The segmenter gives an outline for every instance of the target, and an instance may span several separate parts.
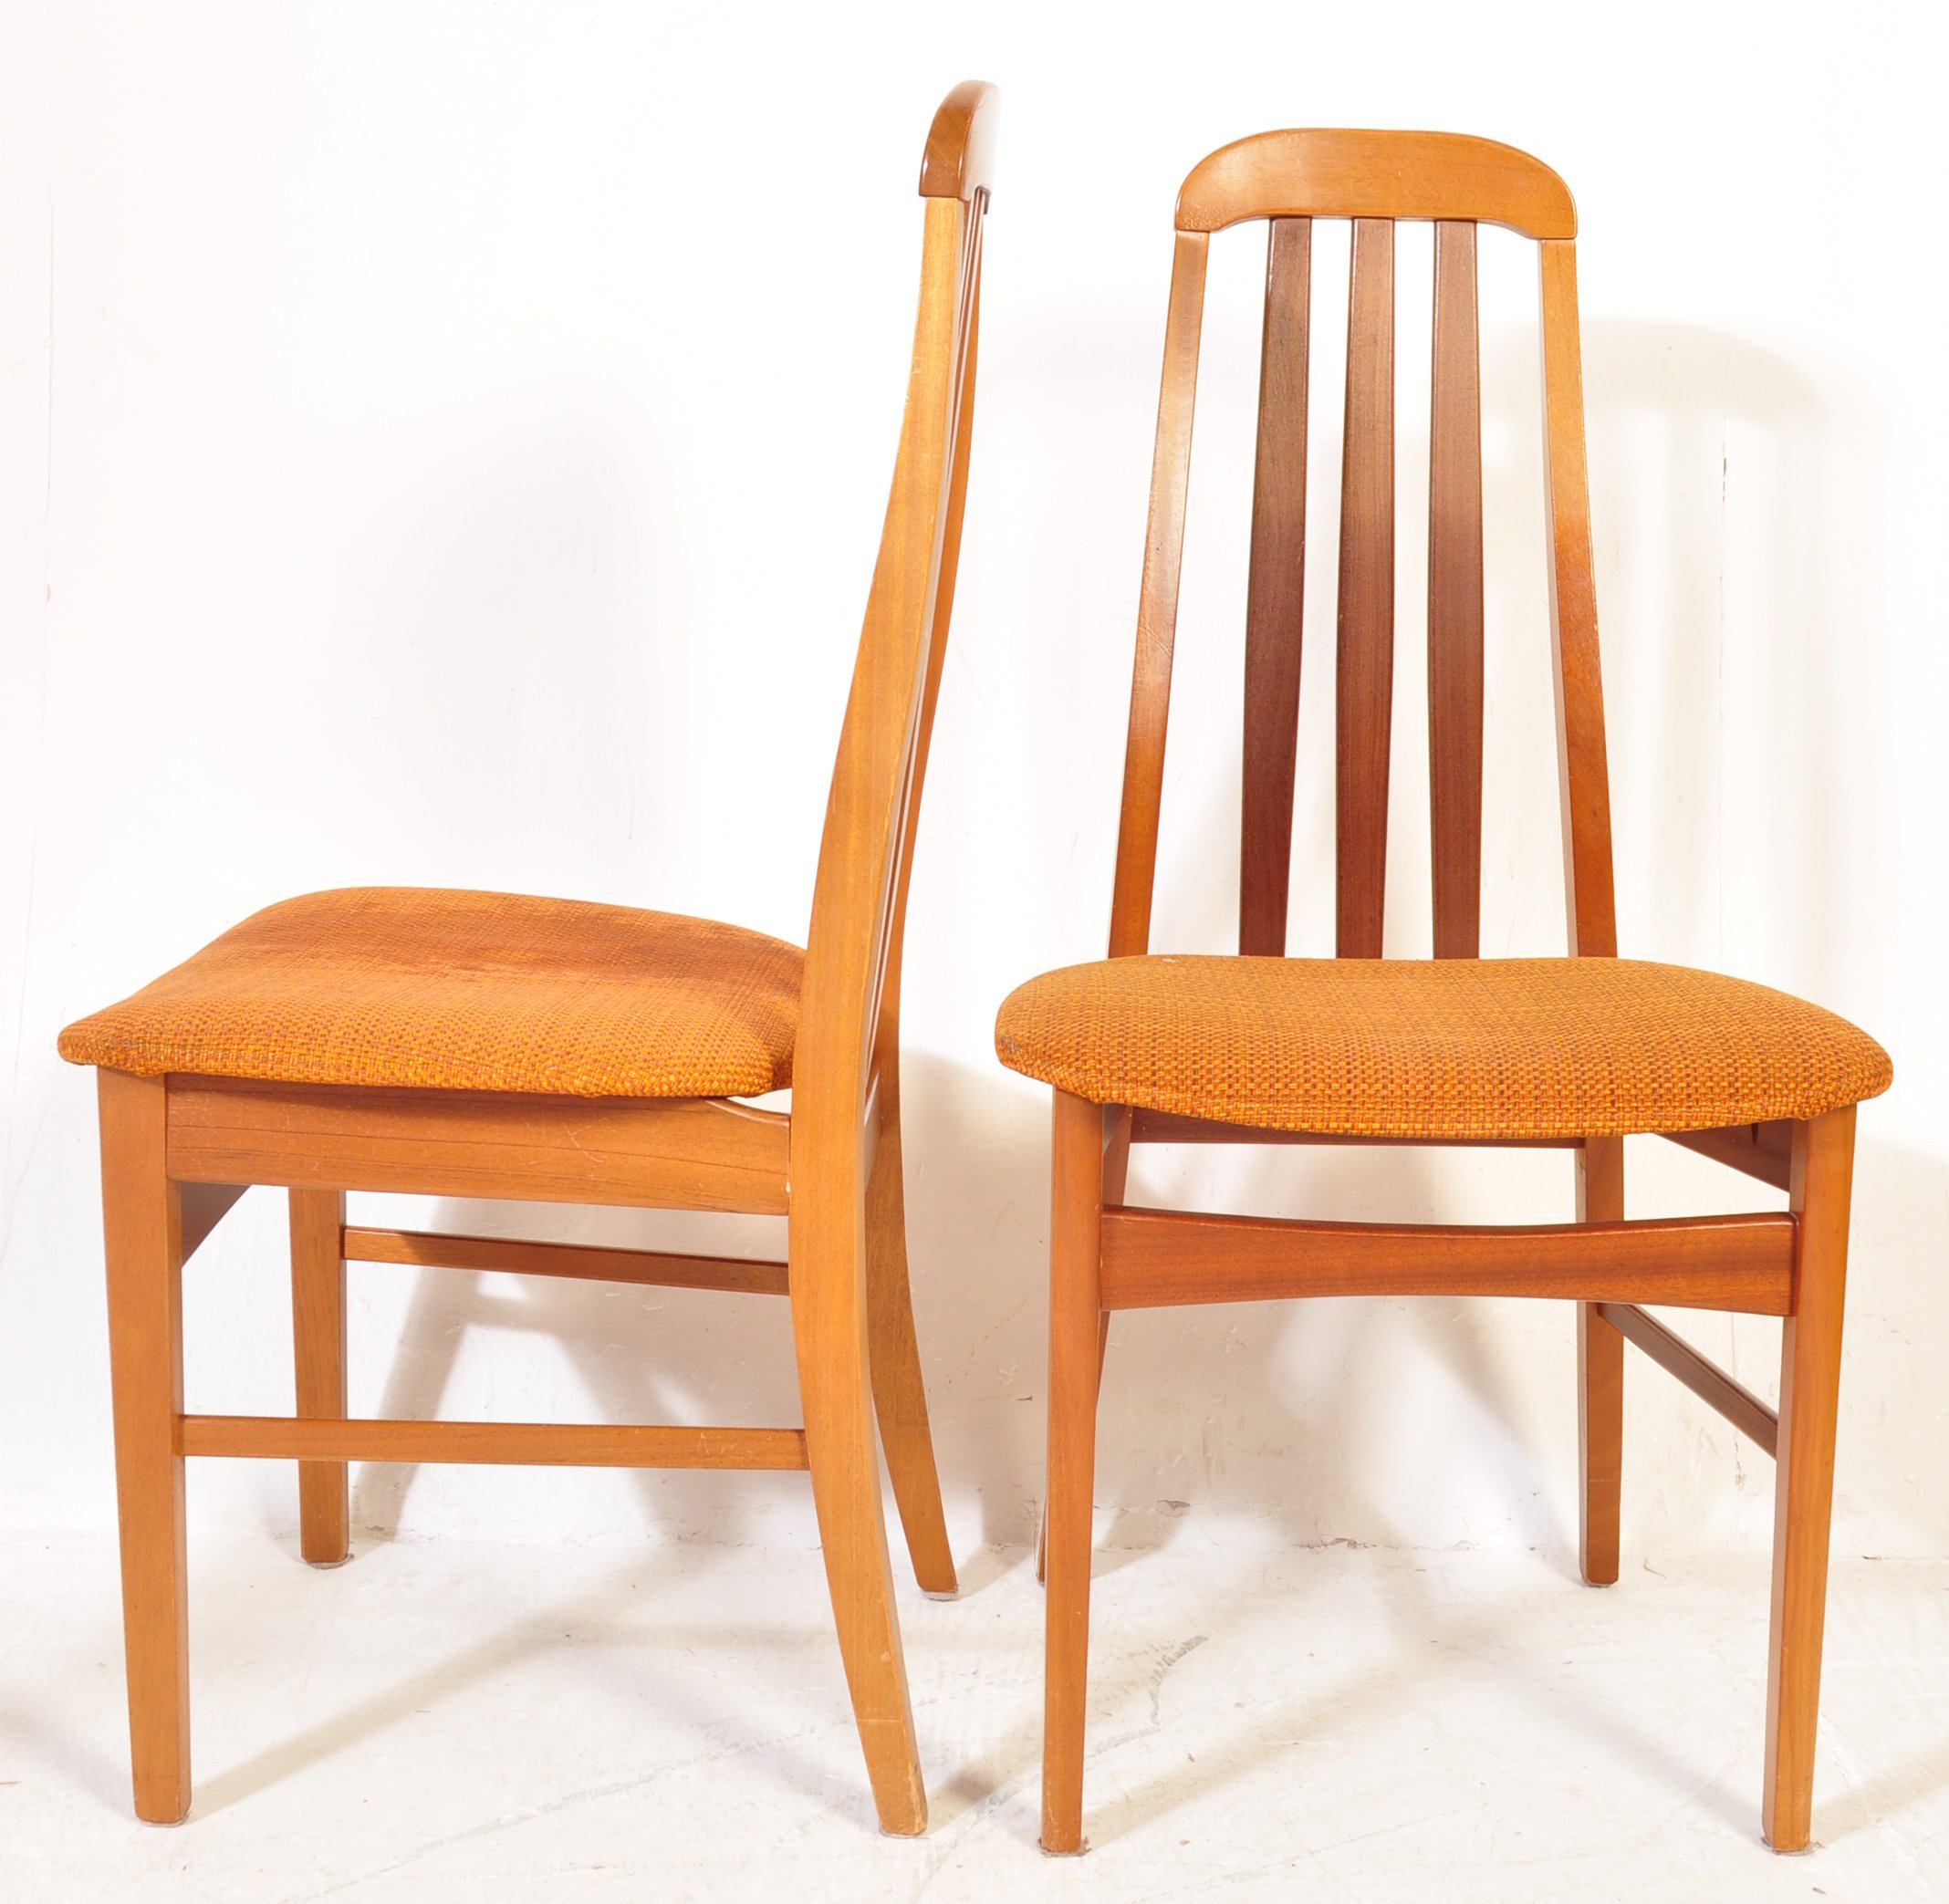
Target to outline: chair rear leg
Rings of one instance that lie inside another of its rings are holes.
[[[871,1384],[882,1446],[914,1573],[922,1590],[934,1597],[952,1597],[958,1588],[947,1533],[917,1342],[907,1259],[902,1146],[897,1081],[883,1064],[880,1130],[866,1201],[866,1241]]]
[[[176,1447],[176,1422],[182,1410],[181,1202],[165,1170],[166,1087],[164,1081],[103,1070],[98,1073],[104,1223],[124,1626],[134,1808],[139,1818],[156,1824],[178,1824],[187,1814],[191,1799],[187,1647],[184,1460]]]
[[[1784,1323],[1779,1406],[1763,1823],[1765,1839],[1777,1852],[1803,1851],[1810,1843],[1812,1785],[1823,1636],[1855,1121],[1853,1106],[1796,1127],[1792,1157],[1791,1203],[1799,1220],[1794,1313]]]
[[[340,1191],[293,1189],[288,1192],[297,1412],[298,1418],[344,1420],[347,1410],[345,1268],[341,1254],[346,1200]],[[349,1554],[348,1464],[342,1461],[299,1462],[300,1549],[304,1560],[317,1566],[334,1566],[345,1561]]]
[[[1589,1303],[1578,1309],[1578,1361],[1579,1463],[1579,1561],[1581,1576],[1588,1585],[1613,1585],[1619,1576],[1625,1339]],[[1588,1139],[1578,1155],[1578,1221],[1582,1222],[1622,1221],[1624,1214],[1622,1138]]]
[[[1081,1813],[1086,1717],[1095,1441],[1102,1334],[1099,1295],[1101,1233],[1103,1113],[1097,1105],[1059,1091],[1055,1094],[1051,1236],[1049,1391],[1047,1436],[1045,1716],[1041,1846],[1047,1853],[1077,1853],[1084,1849]]]
[[[790,1299],[811,1482],[842,1660],[881,1827],[891,1835],[914,1836],[925,1830],[927,1810],[909,1698],[886,1540],[870,1378],[863,1226],[851,1196],[820,1198],[810,1185],[796,1186],[790,1232]]]

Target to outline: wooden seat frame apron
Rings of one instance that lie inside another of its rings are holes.
[[[303,1555],[323,1565],[348,1555],[347,1461],[808,1470],[849,1689],[882,1828],[917,1834],[927,1819],[882,1522],[875,1415],[919,1583],[936,1595],[955,1590],[918,1359],[905,1259],[899,1089],[898,981],[912,845],[954,591],[972,425],[981,245],[995,120],[994,89],[971,82],[951,92],[932,124],[920,182],[926,214],[919,313],[897,463],[821,838],[789,1116],[718,1099],[588,1099],[440,1090],[328,1088],[190,1076],[98,1075],[135,1811],[147,1821],[180,1821],[190,1806],[184,1491],[185,1456],[266,1457],[298,1462]],[[347,1420],[345,1261],[500,1271],[788,1296],[804,1419],[802,1429]],[[290,1420],[184,1412],[182,1348],[182,1267],[246,1185],[289,1189],[297,1413]],[[348,1227],[347,1190],[785,1215],[787,1260],[761,1262]]]
[[[1540,263],[1548,533],[1570,952],[1615,956],[1612,858],[1587,484],[1572,200],[1559,178],[1531,157],[1486,140],[1435,134],[1294,130],[1244,140],[1205,159],[1185,180],[1178,207],[1113,900],[1111,956],[1148,951],[1205,268],[1211,234],[1246,220],[1270,221],[1246,632],[1240,952],[1284,954],[1295,777],[1303,578],[1311,219],[1352,220],[1336,671],[1336,952],[1345,957],[1381,955],[1393,642],[1393,220],[1434,222],[1428,633],[1433,951],[1441,958],[1478,955],[1484,616],[1475,227],[1497,224],[1537,242]],[[1577,1299],[1581,1575],[1593,1585],[1618,1579],[1624,1345],[1632,1342],[1777,1460],[1763,1823],[1767,1842],[1785,1852],[1808,1845],[1855,1113],[1851,1106],[1807,1120],[1672,1133],[1673,1140],[1788,1194],[1787,1212],[1693,1220],[1625,1223],[1621,1137],[1555,1139],[1576,1153],[1578,1223],[1494,1229],[1287,1222],[1135,1208],[1123,1202],[1131,1146],[1143,1143],[1345,1141],[1097,1103],[1058,1090],[1054,1108],[1049,1434],[1046,1534],[1047,1656],[1042,1845],[1054,1853],[1080,1850],[1096,1410],[1110,1316],[1120,1308],[1311,1295],[1426,1293]],[[1771,1410],[1644,1311],[1647,1302],[1783,1317],[1780,1407]]]

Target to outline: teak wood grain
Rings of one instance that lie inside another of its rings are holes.
[[[1345,405],[1337,650],[1336,952],[1342,957],[1380,958],[1382,949],[1394,640],[1394,501],[1393,226],[1391,221],[1362,218],[1353,224]]]
[[[1442,1295],[1490,1295],[1656,1304],[1780,1316],[1791,1307],[1794,1223],[1783,1213],[1620,1223],[1491,1227],[1339,1223],[1113,1207],[1101,1217],[1101,1297],[1105,1309],[1375,1293]]]
[[[1269,220],[1247,603],[1244,719],[1239,951],[1245,955],[1282,955],[1287,942],[1304,601],[1311,232],[1308,219]]]
[[[1048,1431],[1045,1576],[1046,1597],[1045,1754],[1041,1841],[1044,1850],[1060,1854],[1082,1851],[1081,1810],[1096,1420],[1100,1372],[1102,1301],[1100,1291],[1105,1119],[1100,1107],[1059,1091],[1054,1097]]]
[[[882,1443],[919,1584],[934,1594],[955,1590],[913,1325],[901,1180],[898,996],[904,916],[922,778],[948,635],[970,457],[983,228],[993,172],[997,103],[992,87],[956,87],[933,118],[923,153],[922,278],[903,420],[821,838],[799,1008],[789,1114],[724,1101],[379,1088],[222,1076],[100,1074],[103,1176],[135,1805],[145,1820],[181,1820],[190,1805],[182,1501],[185,1455],[288,1460],[298,1464],[303,1555],[330,1565],[347,1556],[346,1463],[350,1460],[807,1470],[811,1481],[843,1666],[881,1826],[898,1835],[922,1830],[927,1810],[907,1691],[880,1489]],[[779,1295],[791,1305],[803,1429],[348,1420],[344,1266],[347,1259]],[[284,1419],[184,1413],[182,1391],[182,1264],[246,1185],[289,1191],[296,1412]],[[752,1212],[787,1218],[785,1264],[347,1226],[348,1190]]]
[[[245,1191],[245,1185],[216,1183],[184,1183],[179,1185],[182,1258],[185,1264]]]
[[[1428,601],[1428,687],[1433,952],[1436,957],[1475,957],[1479,953],[1484,691],[1483,518],[1475,225],[1465,221],[1444,221],[1435,226],[1431,418]]]
[[[297,1461],[307,1466],[324,1457],[374,1462],[719,1469],[802,1470],[808,1465],[805,1433],[797,1430],[651,1425],[491,1422],[342,1418],[330,1422],[289,1418],[189,1414],[179,1419],[177,1441],[183,1455]]]
[[[1633,1305],[1603,1302],[1595,1306],[1603,1321],[1669,1372],[1770,1456],[1777,1453],[1777,1413],[1734,1379],[1710,1362],[1668,1327]]]
[[[1554,172],[1528,154],[1487,140],[1449,133],[1308,128],[1260,133],[1219,149],[1195,166],[1178,192],[1175,219],[1179,231],[1210,233],[1249,219],[1288,217],[1472,221],[1506,225],[1531,238],[1569,239],[1577,235],[1576,213],[1569,192]]]
[[[1579,1564],[1583,1580],[1591,1585],[1615,1584],[1620,1569],[1625,1342],[1586,1291],[1577,1311],[1577,1359],[1579,1468]],[[1580,1223],[1622,1223],[1626,1216],[1623,1142],[1618,1137],[1589,1140],[1577,1160],[1577,1213]]]
[[[1111,957],[1139,953],[1148,949],[1181,571],[1208,245],[1204,234],[1180,231],[1175,243],[1140,603],[1110,942]]]
[[[1856,1112],[1852,1105],[1796,1128],[1789,1200],[1800,1224],[1796,1306],[1783,1330],[1777,1434],[1763,1821],[1765,1839],[1778,1852],[1804,1851],[1811,1840],[1812,1787],[1824,1628]]]
[[[343,1230],[343,1260],[596,1280],[644,1285],[781,1295],[788,1294],[788,1270],[786,1262],[540,1243],[525,1240],[352,1226]]]
[[[974,184],[971,196],[930,198],[911,391],[827,809],[808,946],[791,1123],[789,1237],[795,1342],[814,1496],[848,1682],[882,1827],[897,1834],[922,1830],[926,1815],[880,1503],[875,1386],[918,1393],[920,1374],[910,1334],[870,1347],[877,1275],[871,1258],[871,1160],[860,1137],[870,1106],[889,971],[897,959],[904,887],[901,859],[908,841],[946,619],[943,610],[956,543],[943,548],[943,524],[963,493],[954,468],[967,443],[962,408],[972,390],[968,355],[974,331],[985,187]],[[930,1518],[910,1536],[910,1551],[929,1590],[953,1589],[935,1569],[946,1554],[931,1448],[889,1441],[910,1475],[923,1462]],[[897,1409],[879,1417],[902,1426]]]
[[[165,1171],[166,1088],[162,1079],[98,1073],[104,1229],[127,1681],[135,1810],[142,1819],[172,1823],[187,1814],[191,1793],[184,1465],[175,1431],[183,1406],[182,1305],[182,1236],[181,1194]]]
[[[1550,604],[1570,952],[1583,956],[1617,954],[1608,773],[1589,516],[1575,251],[1568,241],[1539,245],[1545,411],[1545,495],[1550,548]]]
[[[505,1197],[507,1182],[520,1181],[522,1199],[785,1214],[789,1126],[783,1115],[715,1099],[554,1098],[516,1094],[259,1084],[226,1078],[183,1077],[172,1080],[170,1095],[169,1169],[180,1182],[214,1181],[475,1198]]]
[[[1429,464],[1427,673],[1433,956],[1480,956],[1485,636],[1478,227],[1500,224],[1536,243],[1539,269],[1545,527],[1569,952],[1610,958],[1618,953],[1608,772],[1589,498],[1572,199],[1554,172],[1509,147],[1449,134],[1290,129],[1235,141],[1194,166],[1179,193],[1125,758],[1110,940],[1113,958],[1150,952],[1205,283],[1212,234],[1258,218],[1268,224],[1245,621],[1238,911],[1241,954],[1287,953],[1298,751],[1306,568],[1311,535],[1307,488],[1311,280],[1319,245],[1345,231],[1350,255],[1334,675],[1333,831],[1336,953],[1376,960],[1383,954],[1395,617],[1394,244],[1400,220],[1434,224]],[[1790,1194],[1789,1211],[1692,1219],[1627,1221],[1621,1137],[1489,1138],[1508,1147],[1569,1149],[1576,1160],[1576,1223],[1498,1229],[1294,1222],[1126,1206],[1125,1174],[1132,1144],[1367,1143],[1105,1103],[1055,1091],[1042,1846],[1054,1853],[1082,1849],[1094,1420],[1110,1314],[1123,1308],[1367,1293],[1568,1297],[1577,1315],[1579,1565],[1592,1585],[1619,1578],[1626,1349],[1634,1345],[1779,1460],[1765,1810],[1767,1837],[1782,1850],[1808,1844],[1853,1114],[1658,1134]],[[1782,1400],[1777,1414],[1643,1310],[1651,1303],[1784,1317]],[[1197,1051],[1196,1026],[1173,1023],[1155,1031]]]
[[[1430,446],[1429,634],[1431,852],[1436,956],[1473,956],[1479,951],[1484,679],[1480,390],[1475,234],[1512,181],[1560,199],[1560,212],[1505,220],[1538,236],[1551,627],[1571,952],[1616,954],[1608,778],[1589,511],[1573,234],[1568,191],[1538,162],[1488,142],[1423,135],[1269,133],[1213,156],[1226,177],[1245,162],[1272,195],[1257,211],[1235,210],[1214,223],[1180,214],[1169,297],[1120,821],[1109,952],[1121,957],[1149,950],[1210,234],[1240,217],[1269,218],[1247,610],[1239,900],[1241,951],[1276,955],[1286,951],[1308,523],[1305,487],[1311,266],[1318,217],[1351,217],[1335,674],[1336,953],[1377,958],[1383,948],[1395,629],[1394,225],[1402,217],[1436,220]],[[1322,152],[1339,152],[1366,182],[1367,196],[1306,196],[1303,185]],[[1453,195],[1475,175],[1489,182],[1474,201]],[[1205,205],[1195,172],[1185,191]],[[1440,193],[1423,190],[1445,164]]]
[[[288,1192],[297,1416],[328,1424],[342,1421],[348,1412],[345,1268],[344,1264],[345,1199],[342,1191],[297,1190]],[[299,1462],[300,1552],[312,1565],[335,1566],[348,1559],[349,1549],[349,1476],[344,1458]]]

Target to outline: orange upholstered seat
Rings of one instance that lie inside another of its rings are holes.
[[[801,950],[764,934],[695,918],[589,902],[462,890],[366,887],[315,893],[260,910],[130,998],[68,1026],[58,1042],[64,1058],[141,1076],[176,1072],[294,1083],[646,1098],[756,1096],[790,1085],[799,1006]]]
[[[1694,1129],[1819,1115],[1886,1090],[1891,1060],[1873,1040],[1836,1014],[1767,987],[1693,969],[1610,957],[1425,961],[1148,955],[1103,961],[1052,971],[1017,988],[999,1012],[995,1047],[1005,1065],[1081,1098],[1240,1124],[1339,1135],[1438,1140],[1547,1139]]]

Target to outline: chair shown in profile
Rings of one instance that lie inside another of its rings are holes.
[[[614,906],[462,890],[368,889],[315,893],[260,911],[133,997],[67,1028],[61,1054],[97,1069],[135,1811],[151,1822],[180,1821],[191,1806],[185,1593],[184,1457],[241,1456],[297,1462],[304,1557],[326,1565],[347,1557],[349,1460],[808,1470],[848,1686],[883,1829],[920,1833],[927,1816],[890,1575],[878,1467],[882,1443],[916,1576],[930,1593],[954,1591],[907,1281],[901,1149],[898,998],[910,858],[951,612],[970,447],[982,246],[996,114],[993,88],[971,82],[951,92],[932,122],[921,174],[925,216],[919,312],[892,484],[831,784],[806,950],[729,925]],[[783,1295],[791,1305],[803,1429],[465,1422],[347,1419],[345,1261],[487,1269]],[[246,1186],[289,1190],[297,1410],[292,1419],[185,1413],[182,1385],[182,1265]],[[347,1191],[768,1213],[787,1219],[787,1259],[758,1262],[347,1226]],[[788,1115],[737,1103],[790,1086]]]
[[[995,1045],[1004,1063],[1054,1087],[1043,1847],[1080,1850],[1096,1408],[1109,1316],[1119,1309],[1311,1295],[1426,1294],[1572,1298],[1578,1305],[1582,1575],[1593,1584],[1617,1579],[1624,1345],[1634,1342],[1777,1460],[1764,1820],[1767,1840],[1784,1852],[1808,1846],[1856,1104],[1890,1083],[1890,1060],[1868,1036],[1829,1013],[1755,983],[1617,957],[1609,797],[1588,505],[1572,198],[1537,159],[1481,139],[1402,132],[1281,130],[1230,144],[1195,166],[1179,193],[1108,959],[1042,974],[1002,1005]],[[1246,623],[1238,955],[1171,957],[1149,947],[1204,288],[1211,234],[1251,219],[1269,224]],[[1479,958],[1485,621],[1475,240],[1480,224],[1512,228],[1539,253],[1547,509],[1570,956]],[[1500,1229],[1280,1221],[1140,1207],[1125,1201],[1133,1143],[1346,1143],[1557,1146],[1577,1161],[1578,1222]],[[1427,619],[1433,957],[1381,958],[1394,643],[1394,246],[1396,220],[1432,221],[1434,254]],[[1335,661],[1335,958],[1286,957],[1305,568],[1308,318],[1315,220],[1350,221],[1350,268]],[[1787,1193],[1787,1210],[1679,1221],[1624,1221],[1622,1137],[1656,1132]],[[1771,1410],[1644,1311],[1648,1303],[1771,1316],[1784,1319],[1779,1405]]]

